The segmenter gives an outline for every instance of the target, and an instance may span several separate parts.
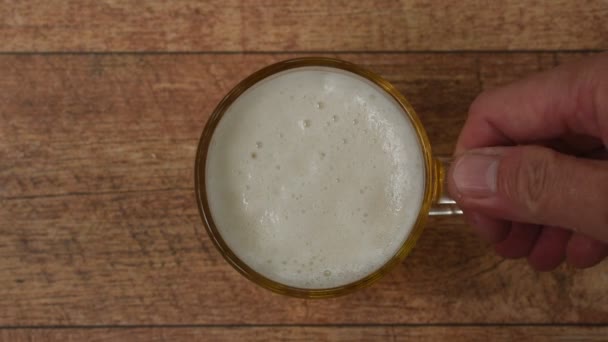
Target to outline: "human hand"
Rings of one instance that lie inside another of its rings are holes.
[[[494,245],[497,253],[506,258],[526,258],[534,268],[541,271],[552,270],[565,260],[571,265],[581,268],[590,267],[598,263],[608,255],[608,63],[608,52],[589,57],[496,89],[483,92],[471,105],[468,118],[458,139],[454,161],[449,171],[448,186],[450,192],[464,212],[468,222],[480,236]]]

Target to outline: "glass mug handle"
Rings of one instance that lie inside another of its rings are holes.
[[[436,156],[433,161],[435,179],[437,179],[433,203],[429,212],[429,216],[437,216],[460,215],[464,212],[460,209],[453,198],[448,194],[447,187],[447,172],[453,159],[451,156]]]

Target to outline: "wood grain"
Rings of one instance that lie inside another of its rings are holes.
[[[608,11],[605,0],[524,0],[492,1],[482,0],[448,1],[401,0],[397,1],[375,0],[354,1],[284,0],[265,0],[256,2],[232,0],[197,1],[193,0],[173,1],[68,0],[34,0],[30,1],[5,1],[0,3],[0,17],[6,18],[0,27],[1,51],[300,51],[388,51],[540,50],[608,49],[608,26],[605,21]]]
[[[385,76],[412,102],[427,129],[436,154],[450,154],[471,100],[481,91],[608,47],[607,0],[466,0],[462,1],[436,0],[309,0],[211,1],[31,0],[0,2],[0,286],[0,341],[275,341],[374,341],[378,340],[463,341],[604,341],[608,335],[608,262],[583,272],[563,266],[551,273],[537,274],[522,261],[503,261],[476,238],[460,220],[433,217],[412,255],[383,280],[370,288],[342,298],[310,301],[280,297],[254,286],[227,265],[206,236],[195,204],[192,179],[196,143],[209,114],[224,94],[242,78],[269,63],[306,54],[321,54],[353,61]]]
[[[136,56],[4,56],[0,58],[0,70],[4,71],[0,83],[0,158],[4,161],[0,167],[0,197],[5,198],[169,189],[192,189],[195,148],[199,135],[210,112],[225,93],[240,80],[252,72],[270,63],[296,56],[292,54],[273,55],[224,55]],[[340,54],[335,56],[361,64],[384,76],[406,95],[416,109],[427,129],[436,153],[450,154],[470,103],[482,89],[504,83],[535,71],[553,66],[554,54]]]
[[[461,222],[450,219],[432,219],[410,258],[374,287],[333,300],[309,301],[281,297],[258,288],[241,277],[223,261],[203,232],[192,188],[192,172],[196,142],[209,112],[225,92],[247,74],[271,62],[295,56],[288,54],[232,55],[124,55],[0,56],[0,161],[0,308],[0,326],[128,324],[385,324],[441,322],[446,323],[608,323],[608,302],[604,286],[608,281],[608,263],[582,272],[563,267],[553,273],[537,274],[521,261],[502,261],[474,237]],[[449,154],[471,99],[481,90],[551,66],[565,56],[550,54],[470,54],[339,54],[341,58],[357,62],[387,77],[410,98],[422,119],[438,152]]]
[[[433,220],[410,258],[374,287],[349,296],[330,300],[306,301],[281,297],[254,286],[229,267],[220,257],[202,231],[191,191],[160,191],[156,192],[107,195],[45,197],[34,199],[4,200],[2,204],[0,251],[0,278],[4,282],[0,292],[0,325],[175,324],[341,323],[510,322],[608,322],[608,314],[603,284],[608,280],[605,265],[586,271],[575,271],[564,268],[550,274],[536,274],[522,262],[503,261],[497,258],[460,224],[454,223],[454,219]]]
[[[605,341],[608,334],[608,327],[520,327],[516,326],[488,327],[438,327],[434,326],[420,327],[380,326],[354,327],[337,326],[339,327],[215,327],[193,328],[143,328],[33,329],[0,330],[0,341],[68,341],[113,341],[145,342],[168,341],[174,342],[199,340],[210,341],[365,341],[427,341],[431,342],[442,341],[465,342],[484,341],[533,341],[537,342],[552,341]]]

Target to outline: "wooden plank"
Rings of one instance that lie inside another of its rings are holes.
[[[439,323],[556,323],[608,323],[608,302],[604,286],[608,280],[608,263],[582,272],[563,267],[550,274],[536,274],[522,262],[502,261],[472,235],[458,219],[432,219],[411,257],[376,286],[342,298],[314,301],[286,298],[263,291],[240,276],[223,261],[202,230],[192,191],[192,167],[197,138],[212,107],[231,86],[252,71],[271,62],[295,55],[217,55],[141,56],[130,55],[0,56],[0,105],[0,245],[0,325],[187,324],[288,324]],[[388,77],[416,106],[438,152],[450,153],[469,103],[482,88],[492,86],[553,65],[553,54],[339,54]]]
[[[127,341],[131,342],[144,341],[148,342],[161,341],[191,341],[195,340],[216,341],[371,341],[427,341],[431,342],[442,341],[507,341],[577,341],[605,341],[608,331],[607,327],[561,327],[557,326],[539,327],[512,327],[508,326],[496,327],[437,327],[433,326],[423,327],[381,326],[343,327],[240,327],[170,328],[138,328],[48,329],[28,329],[0,330],[0,341],[98,341]]]
[[[0,56],[0,70],[4,71],[0,83],[0,146],[0,196],[4,198],[100,192],[170,189],[190,189],[193,185],[193,164],[197,140],[207,118],[221,97],[242,78],[265,65],[297,55],[222,55],[136,56]],[[386,77],[407,96],[420,115],[437,153],[447,154],[451,152],[470,103],[483,87],[490,87],[553,65],[553,54],[462,54],[458,55],[428,54],[342,54],[338,57],[360,64]]]
[[[490,1],[482,0],[448,1],[401,0],[397,1],[367,0],[362,1],[268,0],[255,2],[234,0],[194,1],[149,1],[145,2],[112,0],[99,1],[93,0],[35,0],[0,3],[0,17],[5,18],[0,30],[2,41],[1,51],[295,51],[383,51],[430,50],[434,51],[473,50],[551,50],[608,49],[608,26],[605,21],[608,11],[605,0],[540,0],[532,2],[526,0]]]
[[[159,191],[85,196],[62,196],[0,201],[0,308],[0,325],[185,324],[332,323],[428,323],[520,322],[551,323],[608,322],[608,303],[604,286],[608,281],[608,263],[583,272],[562,268],[552,273],[536,274],[523,262],[504,261],[498,258],[454,218],[432,220],[410,258],[373,287],[342,298],[309,301],[287,298],[270,293],[248,282],[224,262],[204,233],[196,210],[192,191]]]

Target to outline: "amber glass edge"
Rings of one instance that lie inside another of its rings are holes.
[[[273,292],[294,297],[305,298],[325,298],[341,296],[370,285],[380,279],[402,261],[410,253],[423,230],[436,190],[436,182],[435,167],[428,138],[424,129],[414,110],[402,94],[397,91],[392,84],[376,74],[352,63],[338,59],[323,57],[303,57],[283,61],[270,65],[255,72],[236,85],[219,103],[206,123],[198,143],[195,164],[195,190],[198,210],[206,230],[213,243],[227,262],[240,273],[253,282]],[[343,286],[325,289],[302,289],[281,284],[267,278],[250,268],[233,253],[221,237],[212,218],[206,196],[205,174],[207,153],[210,146],[212,136],[227,108],[243,93],[249,88],[263,79],[279,72],[295,68],[308,66],[332,67],[351,72],[372,82],[392,96],[404,110],[415,127],[423,152],[425,164],[425,191],[422,205],[414,227],[405,242],[392,258],[375,272],[360,280]]]

